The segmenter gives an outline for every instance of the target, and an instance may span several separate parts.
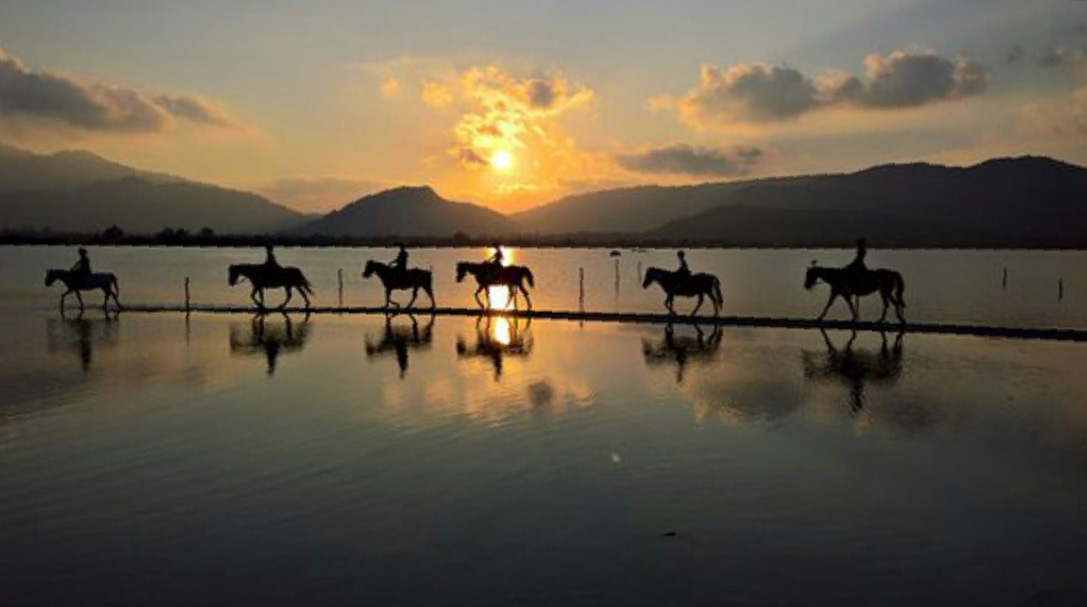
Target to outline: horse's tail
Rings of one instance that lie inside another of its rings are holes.
[[[315,292],[311,284],[305,276],[300,270],[296,270],[298,274],[298,288],[310,295],[314,295]]]
[[[895,295],[900,304],[903,308],[907,307],[903,296],[905,287],[904,280],[900,274],[896,273],[895,276]]]
[[[524,266],[523,272],[528,282],[529,286],[535,288],[534,277],[530,269]]]

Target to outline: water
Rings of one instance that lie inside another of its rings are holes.
[[[898,251],[872,250],[868,265],[901,270],[906,282],[907,318],[919,322],[953,322],[1011,326],[1087,328],[1087,252]],[[654,266],[673,268],[677,262],[673,251],[625,252],[618,259],[619,279],[616,291],[615,259],[602,249],[527,249],[511,251],[512,262],[529,266],[535,274],[537,288],[531,292],[536,307],[543,309],[578,310],[578,268],[584,268],[586,276],[585,309],[603,311],[662,312],[664,299],[657,286],[644,290],[637,270]],[[814,259],[825,265],[844,265],[853,258],[851,250],[693,250],[687,255],[693,271],[714,272],[722,281],[725,300],[724,315],[815,317],[829,296],[824,285],[807,292],[802,287],[805,268]],[[263,262],[263,250],[117,247],[91,247],[90,254],[97,271],[112,271],[120,277],[122,301],[145,303],[183,303],[185,277],[190,277],[193,302],[249,305],[249,288],[226,285],[226,268],[229,264]],[[396,253],[390,249],[283,249],[276,252],[280,262],[302,268],[317,290],[317,304],[338,304],[337,270],[345,272],[345,305],[380,305],[384,298],[376,277],[365,282],[360,275],[366,259],[391,260]],[[0,303],[54,306],[60,286],[48,290],[42,284],[45,268],[70,266],[76,257],[74,247],[0,247]],[[483,249],[420,249],[412,252],[411,265],[433,269],[437,301],[441,306],[472,307],[473,284],[454,282],[456,261],[485,259]],[[862,317],[873,319],[879,315],[878,297],[869,297],[862,304]],[[848,318],[846,308],[839,302],[829,317]],[[1064,298],[1058,302],[1058,280],[1064,278]],[[281,291],[269,294],[269,304],[281,301]],[[681,300],[680,311],[691,310],[694,302]],[[1008,268],[1008,289],[1002,289],[1002,272]],[[398,296],[405,304],[408,296],[402,292]]]
[[[68,250],[0,248],[0,332],[9,344],[0,350],[0,605],[494,605],[829,604],[856,605],[1083,605],[1087,599],[1087,383],[1081,380],[1087,344],[942,336],[752,329],[430,317],[231,315],[59,315],[39,278],[43,266],[65,265]],[[1082,325],[1082,294],[1071,270],[1085,267],[1079,254],[1007,253],[1011,284],[991,301],[977,294],[955,303],[950,287],[988,283],[974,276],[1006,262],[995,254],[904,253],[912,314],[934,320]],[[225,287],[224,263],[258,257],[253,251],[104,249],[91,251],[97,267],[121,273],[123,299],[177,301],[176,275],[192,274],[196,300],[243,303],[246,294]],[[691,253],[692,266],[714,266],[726,281],[726,313],[807,314],[824,301],[769,268],[804,266],[811,252],[699,252]],[[593,276],[613,263],[603,252],[517,251],[518,261],[532,260],[540,284],[551,284],[580,264]],[[310,271],[323,297],[334,297],[335,272],[372,251],[282,251],[280,259]],[[1065,275],[1065,301],[1048,303],[1015,291],[1016,280],[1044,282],[1056,272]],[[660,305],[623,277],[619,309]],[[970,270],[954,286],[925,281],[923,268]],[[553,293],[540,286],[538,306],[569,307],[570,286]],[[590,291],[591,310],[616,305],[613,284]],[[353,303],[375,303],[381,294],[357,282],[348,291]],[[438,267],[480,252],[427,252]],[[448,277],[438,297],[470,298]],[[665,266],[664,253],[642,256]]]

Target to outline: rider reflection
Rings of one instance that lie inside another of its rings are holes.
[[[684,335],[676,336],[674,324],[668,323],[665,328],[663,339],[656,344],[643,337],[642,344],[643,355],[647,365],[676,364],[676,384],[682,384],[687,367],[692,363],[705,364],[713,361],[719,351],[723,334],[722,326],[714,324],[708,336],[698,324],[693,325],[695,336]]]
[[[520,319],[516,317],[511,319],[501,316],[493,317],[487,315],[485,323],[481,317],[476,320],[476,341],[470,346],[463,337],[458,336],[456,350],[459,358],[481,358],[489,360],[494,368],[494,380],[499,381],[503,373],[505,357],[525,357],[530,356],[534,343],[531,331],[531,318],[526,322],[523,331],[520,326]]]
[[[387,314],[385,318],[384,331],[379,341],[373,341],[368,333],[366,337],[365,350],[368,358],[376,358],[391,355],[395,356],[399,370],[400,380],[405,377],[409,364],[409,351],[414,350],[424,350],[429,349],[431,345],[435,316],[431,314],[428,321],[421,329],[415,314],[407,314],[410,321],[410,327],[403,324],[393,325],[392,320],[396,314]]]
[[[62,314],[61,319],[51,318],[47,320],[47,340],[49,352],[71,351],[78,354],[83,372],[89,373],[93,363],[95,349],[103,346],[111,347],[116,345],[117,339],[118,315],[108,313],[101,319],[85,318],[82,312],[72,318]]]
[[[282,313],[283,322],[266,322],[267,313],[255,315],[251,322],[246,324],[233,324],[230,328],[230,350],[232,355],[241,356],[264,356],[267,363],[267,373],[270,377],[276,372],[279,355],[286,353],[301,352],[308,337],[308,329],[309,314],[305,315],[301,323],[296,326],[286,313]]]

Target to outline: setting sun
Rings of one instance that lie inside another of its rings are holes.
[[[506,172],[512,170],[513,160],[512,156],[507,150],[498,150],[493,156],[491,160],[491,165],[496,171]]]

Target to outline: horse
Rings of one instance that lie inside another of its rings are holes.
[[[718,315],[723,304],[723,298],[719,281],[717,277],[711,274],[703,273],[694,274],[687,277],[680,276],[679,273],[650,266],[646,271],[642,286],[647,289],[653,282],[657,282],[666,294],[665,305],[671,315],[676,314],[673,306],[674,296],[693,297],[698,296],[698,302],[690,316],[695,315],[708,295],[714,307],[714,317]]]
[[[49,287],[59,280],[68,288],[62,295],[60,301],[60,307],[63,312],[66,298],[70,294],[74,292],[79,302],[80,310],[84,310],[84,303],[79,290],[102,290],[104,294],[103,309],[107,309],[109,299],[112,297],[118,309],[123,308],[118,300],[119,290],[119,284],[114,274],[110,273],[93,273],[89,275],[64,269],[51,269],[46,272],[45,279],[45,286]]]
[[[399,308],[399,304],[391,299],[391,291],[412,289],[412,297],[406,307],[410,309],[416,300],[420,287],[424,290],[430,299],[432,309],[436,307],[432,289],[432,273],[426,270],[418,269],[408,269],[401,271],[387,264],[369,259],[366,264],[362,277],[369,278],[376,273],[381,281],[385,289],[385,307],[392,305]]]
[[[523,294],[528,304],[528,308],[532,310],[532,303],[524,284],[526,280],[528,285],[534,288],[534,278],[532,273],[527,267],[514,265],[502,266],[490,263],[459,262],[456,266],[456,281],[460,284],[468,273],[474,276],[479,286],[474,295],[477,304],[483,309],[487,306],[479,299],[479,294],[491,286],[507,286],[516,308],[518,291]]]
[[[858,321],[859,313],[851,298],[857,297],[866,296],[878,291],[882,299],[883,310],[878,322],[884,322],[890,304],[894,305],[896,315],[901,323],[906,323],[903,313],[906,304],[903,297],[904,283],[902,275],[895,271],[883,269],[857,271],[844,268],[827,268],[813,265],[807,269],[803,288],[810,290],[821,280],[829,285],[831,289],[830,296],[822,312],[816,320],[822,320],[833,303],[839,296],[843,297],[852,314],[852,322]]]
[[[247,278],[253,286],[250,296],[259,309],[264,309],[264,288],[285,288],[286,299],[278,308],[283,310],[291,299],[293,290],[297,289],[305,301],[307,310],[312,305],[307,294],[313,294],[314,292],[309,282],[297,267],[271,267],[264,264],[238,264],[229,266],[228,279],[228,285],[235,286],[240,278]]]

